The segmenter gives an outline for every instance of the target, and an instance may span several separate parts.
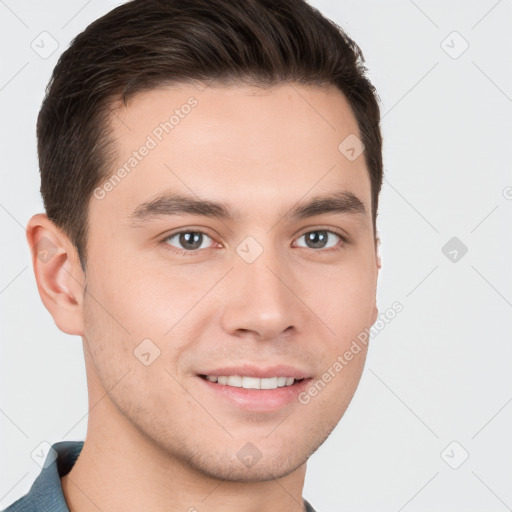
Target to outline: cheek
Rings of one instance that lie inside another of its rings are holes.
[[[318,328],[324,334],[320,341],[322,348],[319,363],[319,374],[304,395],[304,403],[315,403],[319,410],[330,409],[335,417],[340,417],[352,398],[360,379],[366,358],[376,290],[376,282],[370,266],[363,264],[357,264],[333,266],[327,274],[319,273],[316,280],[317,286],[305,291],[311,298],[311,309],[319,316]]]
[[[125,264],[111,267],[97,265],[88,272],[88,292],[84,306],[85,321],[87,329],[85,335],[98,372],[105,384],[112,385],[129,369],[130,379],[140,380],[141,386],[151,378],[151,370],[170,363],[174,369],[175,362],[190,345],[191,321],[195,330],[200,323],[196,317],[198,309],[194,308],[211,284],[211,277],[202,280],[184,271],[184,266],[179,269],[162,268],[146,262],[125,259]],[[149,366],[144,366],[144,360],[151,361]]]
[[[85,327],[84,346],[86,356],[90,357],[92,365],[88,367],[88,386],[92,382],[97,383],[102,389],[98,392],[102,395],[106,390],[114,388],[119,382],[123,375],[130,371],[132,362],[129,356],[131,340],[129,331],[122,325],[122,319],[118,319],[115,311],[111,310],[111,304],[105,305],[103,298],[88,290],[84,300],[83,310]],[[88,289],[94,287],[88,285]]]
[[[175,283],[170,275],[163,270],[154,269],[152,266],[131,260],[120,258],[121,264],[109,267],[105,266],[97,268],[91,277],[89,291],[99,304],[104,307],[105,312],[97,311],[103,322],[114,323],[123,331],[129,333],[134,340],[140,337],[162,336],[172,325],[174,317],[181,311],[183,297],[180,285]]]
[[[119,301],[116,307],[108,311],[96,300],[89,297],[84,302],[84,317],[87,328],[85,335],[87,350],[93,361],[95,375],[90,377],[98,380],[104,391],[110,390],[114,402],[127,414],[132,407],[141,407],[141,401],[150,403],[154,398],[156,388],[160,393],[169,396],[174,383],[166,371],[169,355],[168,339],[161,334],[162,327],[153,325],[150,317],[146,317],[143,311],[132,311],[131,315],[122,314],[124,302]],[[175,346],[172,355],[176,356]]]
[[[323,322],[332,336],[331,340],[335,345],[339,345],[351,339],[364,329],[370,326],[375,299],[376,283],[372,273],[364,266],[341,264],[308,276],[307,287],[303,289],[303,295],[309,302],[311,309]]]
[[[309,296],[314,298],[314,303],[311,307],[322,321],[317,324],[320,331],[325,334],[317,341],[322,345],[318,365],[319,372],[300,400],[302,404],[310,404],[319,415],[330,411],[331,416],[337,422],[348,406],[357,388],[364,366],[368,349],[370,327],[375,296],[375,285],[367,273],[348,268],[341,269],[323,281],[322,293],[317,291],[315,295],[311,292]]]

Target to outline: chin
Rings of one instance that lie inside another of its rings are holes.
[[[303,457],[298,461],[296,453],[291,458],[283,454],[281,455],[275,455],[270,459],[264,456],[252,465],[249,464],[245,465],[234,455],[227,459],[224,458],[194,461],[189,461],[195,470],[206,476],[216,479],[230,482],[249,483],[271,481],[285,477],[298,469],[307,461],[307,457]]]

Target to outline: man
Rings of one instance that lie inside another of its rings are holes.
[[[82,336],[89,395],[88,431],[85,442],[55,442],[29,494],[11,505],[7,511],[112,511],[116,510],[289,512],[314,511],[302,495],[307,459],[325,441],[345,412],[360,379],[368,344],[361,336],[377,319],[376,291],[379,266],[376,220],[382,173],[379,110],[374,90],[366,77],[359,48],[339,28],[302,0],[133,0],[95,21],[74,40],[57,64],[38,118],[38,150],[46,214],[32,216],[26,229],[41,299],[62,332]]]

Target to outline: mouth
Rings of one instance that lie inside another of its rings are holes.
[[[280,376],[261,378],[248,376],[234,375],[227,376],[207,375],[199,375],[200,377],[209,381],[210,382],[225,386],[247,389],[270,390],[292,386],[297,382],[301,382],[305,379],[296,379],[292,377]]]
[[[222,404],[229,407],[254,412],[275,412],[298,403],[298,396],[313,378],[306,373],[287,366],[277,366],[263,370],[248,366],[210,370],[197,374],[203,384],[202,388],[211,398],[220,400]]]

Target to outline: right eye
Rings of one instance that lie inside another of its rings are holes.
[[[199,231],[187,230],[183,230],[167,236],[162,242],[175,248],[177,253],[184,254],[189,254],[209,247],[202,247],[205,241],[205,238],[212,240],[206,233]]]

